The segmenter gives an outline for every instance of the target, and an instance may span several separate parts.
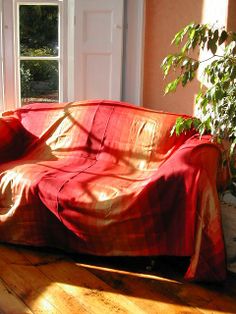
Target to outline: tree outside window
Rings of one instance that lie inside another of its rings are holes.
[[[30,103],[35,101],[46,102],[58,101],[59,97],[59,72],[58,59],[59,55],[58,42],[58,5],[19,5],[19,38],[20,62],[21,94],[22,104]]]

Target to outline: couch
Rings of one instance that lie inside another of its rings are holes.
[[[149,110],[126,103],[100,100],[79,102],[26,105],[13,111],[4,112],[0,120],[0,241],[6,243],[59,248],[67,251],[105,256],[189,256],[190,262],[184,278],[191,280],[219,281],[225,279],[225,256],[218,196],[216,187],[217,173],[221,154],[219,149],[208,136],[200,137],[192,131],[180,136],[170,136],[170,132],[179,115]]]

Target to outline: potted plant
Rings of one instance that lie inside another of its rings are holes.
[[[165,93],[174,92],[179,85],[185,86],[195,78],[200,67],[202,74],[201,82],[199,82],[199,91],[195,99],[196,111],[196,116],[191,118],[178,118],[172,132],[178,134],[195,127],[201,136],[205,133],[210,133],[214,141],[221,142],[225,148],[224,153],[223,160],[230,165],[230,175],[227,188],[228,192],[223,194],[222,216],[227,255],[228,268],[236,273],[236,183],[235,151],[236,141],[236,33],[229,31],[214,25],[191,23],[178,32],[171,43],[178,47],[178,52],[173,54],[169,54],[163,61],[161,66],[164,72],[164,77],[174,71],[175,75],[175,79],[166,85]],[[204,52],[208,54],[206,58],[201,58]],[[199,58],[195,57],[198,52]]]

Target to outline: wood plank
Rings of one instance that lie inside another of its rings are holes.
[[[40,313],[51,313],[49,314],[63,313],[58,310],[49,302],[43,297],[41,297],[41,294],[28,286],[27,280],[23,278],[11,268],[11,265],[4,262],[0,260],[0,276],[6,285],[17,295],[19,299],[23,302],[30,308],[32,312],[37,314]]]
[[[30,264],[35,266],[45,264],[62,260],[72,260],[68,255],[58,250],[42,249],[38,249],[36,248],[32,250],[28,249],[30,248],[22,247],[17,247],[18,252],[28,261],[30,262]]]
[[[5,245],[1,244],[0,247],[1,256],[1,260],[6,262],[7,264],[11,263],[12,264],[19,264],[28,265],[32,264],[27,260],[26,257],[19,252],[17,246],[11,245]]]
[[[95,286],[94,277],[90,275],[91,269],[87,272],[83,272],[78,265],[68,265],[59,263],[58,267],[53,267],[53,273],[48,264],[39,268],[43,271],[57,278],[61,278],[68,281],[72,284],[77,286],[82,284],[83,286],[87,285],[90,290],[96,288],[96,290],[100,290],[107,297],[108,293],[112,292],[117,294],[113,302],[119,302],[118,305],[120,308],[125,307],[123,302],[127,303],[127,299],[133,302],[138,308],[146,313],[184,313],[202,313],[197,309],[195,309],[182,301],[168,291],[168,293],[164,291],[162,286],[155,290],[149,289],[149,283],[142,284],[139,279],[133,286],[133,295],[128,289],[124,289],[124,285],[120,286],[114,286],[114,282],[118,283],[116,279],[109,281],[106,279],[107,274],[102,279],[102,286],[99,287]],[[99,300],[100,295],[93,292],[94,296]],[[125,299],[120,300],[120,295],[125,295]],[[108,284],[108,288],[104,284],[104,280]],[[91,300],[92,304],[98,300]],[[80,295],[84,292],[81,290]],[[131,314],[130,309],[127,309]]]
[[[207,314],[212,312],[217,313],[236,313],[236,298],[228,295],[224,292],[223,283],[221,287],[221,285],[210,285],[186,283],[181,286],[181,287],[177,293],[179,297],[185,299],[188,303],[193,305],[201,309],[201,311]]]
[[[74,311],[76,313],[88,313],[86,307],[82,305],[78,296],[78,294],[76,298],[73,297],[63,289],[63,285],[57,280],[51,280],[40,271],[38,267],[32,266],[26,266],[12,265],[12,270],[13,268],[16,273],[20,273],[20,275],[27,280],[27,285],[33,289],[37,291],[41,298],[45,298],[47,300],[64,314],[70,314]],[[51,265],[54,266],[54,264]]]
[[[11,245],[5,245],[1,244],[0,247],[1,257],[5,262],[13,264],[31,265],[35,265],[53,262],[59,260],[64,259],[68,259],[68,258],[65,254],[61,253],[61,254],[57,253],[47,252],[47,249],[43,250],[40,248],[30,248],[21,246]]]
[[[0,279],[0,313],[5,314],[20,314],[18,313],[25,314],[30,314],[34,313],[14,294]]]
[[[153,314],[156,313],[203,313],[198,309],[193,307],[173,293],[173,289],[170,289],[170,287],[179,286],[181,283],[177,281],[164,279],[152,276],[148,277],[139,277],[138,274],[133,273],[126,271],[119,271],[106,268],[95,267],[91,266],[81,265],[81,267],[84,267],[101,279],[113,287],[117,289],[119,287],[122,292],[132,298],[133,301],[147,313]],[[157,284],[153,288],[153,281],[156,281]],[[166,289],[166,284],[168,285],[169,289]]]
[[[87,270],[83,269],[74,263],[64,262],[57,263],[39,266],[40,270],[49,277],[53,280],[59,281],[68,292],[75,297],[79,295],[81,301],[85,304],[89,305],[91,310],[96,313],[131,313],[142,314],[146,313],[129,298],[126,296],[122,295],[121,291],[114,289],[98,278]]]
[[[40,295],[47,299],[52,304],[62,310],[64,314],[73,312],[77,313],[100,313],[106,311],[114,310],[123,313],[132,313],[143,314],[143,312],[130,301],[125,299],[123,302],[125,304],[124,308],[115,302],[117,297],[109,294],[105,295],[102,290],[105,290],[103,282],[86,271],[83,271],[83,279],[85,283],[85,287],[79,287],[67,282],[60,282],[57,277],[53,276],[53,280],[50,279],[51,274],[55,272],[55,268],[60,269],[62,264],[66,262],[47,263],[41,267],[45,267],[50,270],[46,274],[46,276],[39,271],[40,267],[38,267],[28,265],[29,258],[27,258],[27,252],[23,252],[27,261],[27,265],[11,264],[8,267],[22,278],[27,281],[27,285],[32,293],[33,290],[40,291]],[[90,287],[87,286],[88,276],[91,282],[91,275],[93,278]],[[67,268],[70,269],[74,262],[67,262]],[[51,288],[47,288],[47,293],[43,295],[43,292],[49,284]],[[83,300],[84,308],[81,308],[81,300]],[[76,276],[81,278],[81,272]],[[62,291],[67,292],[62,296]],[[7,274],[8,279],[12,277]],[[39,260],[39,265],[43,264]],[[70,274],[74,277],[74,272]],[[27,298],[24,302],[28,302]],[[11,259],[8,254],[8,259]],[[77,308],[79,304],[80,308]],[[80,304],[78,301],[79,298]]]
[[[34,313],[57,313],[70,314],[74,310],[79,313],[88,313],[86,309],[84,309],[77,299],[72,298],[64,291],[56,283],[49,280],[37,269],[33,266],[28,265],[8,264],[0,260],[0,276],[2,279],[16,294]]]
[[[207,285],[184,282],[178,274],[170,273],[170,279],[166,278],[162,272],[154,274],[137,273],[93,265],[97,263],[92,257],[90,265],[87,257],[87,264],[77,263],[62,253],[50,254],[46,251],[30,250],[26,248],[4,245],[0,245],[0,313],[8,314],[31,313],[61,313],[65,314],[74,313],[134,313],[140,314],[147,313],[153,314],[160,313],[193,313],[216,314],[231,313],[236,314],[236,279],[229,280],[223,285]]]
[[[199,311],[192,308],[189,308],[189,306],[179,300],[176,299],[176,297],[172,296],[168,293],[168,295],[164,295],[161,287],[159,293],[159,298],[157,298],[154,302],[153,299],[149,300],[150,294],[150,290],[148,297],[133,298],[133,296],[131,296],[132,301],[136,304],[142,309],[151,313],[156,313],[157,309],[159,309],[162,313],[166,312],[171,313],[182,313],[184,309],[185,313],[199,313]],[[146,296],[148,289],[148,285],[141,285],[139,281],[137,287],[137,281],[135,284],[135,290],[137,290],[137,288],[141,288],[141,294],[144,294]],[[32,262],[36,262],[40,264],[42,264],[42,260],[38,260],[38,256],[32,256],[30,252],[28,256],[28,252],[22,252],[27,255],[27,258],[31,259]],[[119,289],[116,289],[116,291],[120,291],[124,295],[124,291]],[[113,282],[109,282],[110,285],[113,285]],[[156,297],[157,297],[157,290],[155,296]],[[69,289],[68,293],[72,291]],[[179,303],[182,305],[175,305]],[[175,304],[170,304],[170,303],[174,303]],[[81,274],[80,277],[81,279]],[[116,282],[118,281],[113,281]]]
[[[137,291],[142,291],[140,295],[143,295],[143,290],[149,299],[154,300],[159,298],[159,293],[166,294],[167,300],[175,302],[180,305],[180,312],[183,304],[187,305],[189,308],[193,308],[205,314],[213,313],[236,313],[236,297],[233,298],[223,293],[222,286],[216,285],[207,286],[181,281],[177,284],[170,280],[165,280],[161,279],[157,276],[142,275],[138,274],[130,273],[131,272],[113,270],[105,268],[93,267],[85,264],[84,267],[106,282],[115,287],[117,283],[123,286],[127,293],[136,295]]]
[[[23,296],[24,301],[28,303],[31,307],[33,302],[34,311],[38,310],[37,304],[46,303],[51,304],[58,312],[65,314],[70,313],[73,311],[80,313],[88,313],[78,300],[78,298],[72,298],[56,283],[51,281],[34,266],[32,264],[33,261],[36,265],[55,262],[61,259],[61,255],[50,255],[43,252],[39,252],[32,250],[28,250],[27,248],[10,246],[10,247],[5,246],[0,248],[2,262],[3,264],[3,259],[8,265],[8,279],[5,275],[1,276],[10,282],[13,286],[16,279],[14,274],[25,281],[21,283],[21,287],[14,287],[18,293],[20,298]],[[28,295],[26,292],[26,287],[32,291]],[[25,287],[25,294],[21,291]],[[31,300],[35,297],[37,302]]]

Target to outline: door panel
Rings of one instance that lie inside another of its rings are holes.
[[[111,77],[110,79],[111,71],[111,54],[87,54],[83,57],[85,58],[84,63],[84,90],[85,98],[111,98]]]
[[[121,96],[122,68],[123,32],[123,0],[78,0],[76,3],[75,49],[75,99],[81,99],[102,98],[120,100]]]

